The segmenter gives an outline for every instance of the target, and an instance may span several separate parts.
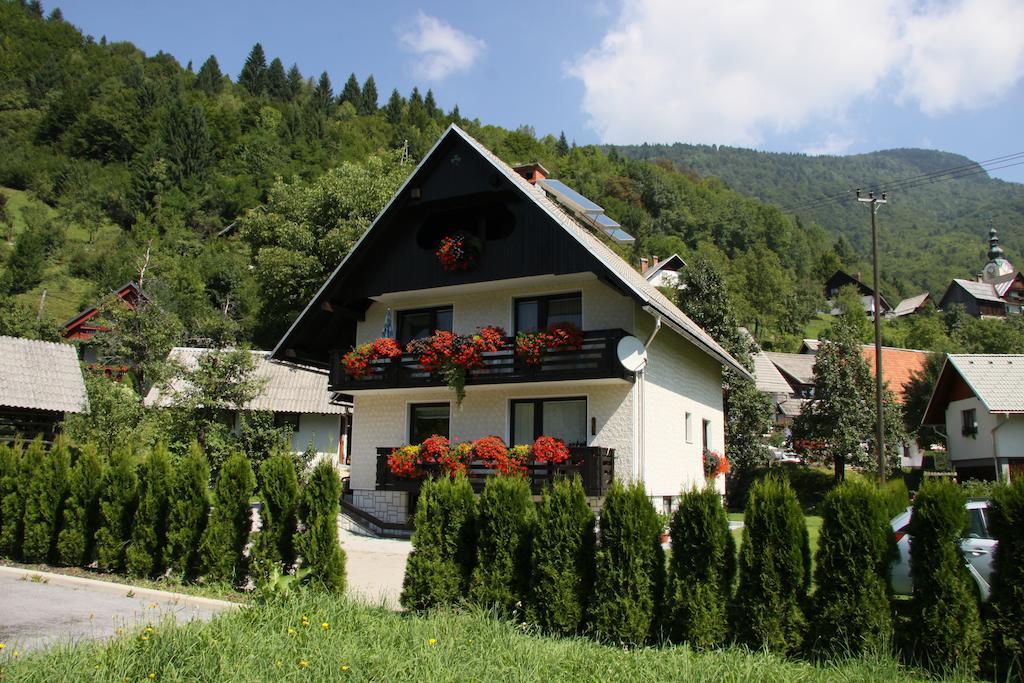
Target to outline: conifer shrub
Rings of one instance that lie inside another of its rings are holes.
[[[255,555],[256,570],[262,577],[269,576],[274,566],[284,573],[290,573],[296,561],[295,540],[298,524],[298,510],[301,501],[297,475],[293,458],[288,454],[279,452],[264,460],[260,466],[261,493],[262,505],[260,512],[261,526],[256,540]]]
[[[343,593],[346,586],[346,558],[339,541],[338,524],[341,490],[340,478],[329,460],[322,460],[312,469],[303,498],[302,513],[303,530],[299,538],[299,551],[302,557],[302,568],[309,572],[305,579],[307,583],[335,593]]]
[[[25,492],[31,473],[27,458],[25,457],[23,444],[16,440],[13,444],[0,446],[0,556],[15,559],[20,558],[23,530]]]
[[[255,489],[255,476],[249,461],[241,452],[233,452],[222,465],[213,493],[213,502],[208,522],[199,547],[206,576],[210,581],[229,582],[236,586],[244,583],[247,577],[247,562],[243,552],[248,541],[252,523],[250,499]]]
[[[823,658],[839,655],[857,656],[865,652],[880,651],[889,645],[892,637],[892,623],[888,594],[888,568],[894,548],[885,499],[868,484],[848,479],[826,495],[821,508],[822,522],[816,556],[816,589],[814,597],[812,627],[809,639],[812,652]]]
[[[658,606],[661,602],[665,576],[664,553],[660,543],[661,522],[641,483],[626,487],[616,480],[606,496],[600,513],[599,536],[595,559],[594,589],[589,607],[588,629],[598,639],[627,644],[642,644],[655,634]]]
[[[969,575],[965,568],[960,543],[968,524],[964,495],[954,483],[930,477],[922,485],[915,499],[911,519],[907,530],[910,537],[910,570],[914,585],[911,614],[914,650],[918,663],[933,673],[942,674],[957,672],[972,674],[977,669],[981,642],[978,606]]]
[[[554,485],[545,491],[536,511],[536,522],[532,533],[530,573],[531,586],[527,607],[528,619],[546,632],[564,635],[572,635],[580,630],[593,586],[595,543],[595,517],[589,506],[580,477],[556,480]]]
[[[879,492],[887,520],[895,517],[906,510],[910,505],[910,497],[906,484],[903,479],[895,479],[886,482]]]
[[[63,516],[63,525],[58,537],[57,548],[60,563],[69,566],[80,566],[89,564],[93,560],[95,545],[95,536],[100,524],[100,500],[105,472],[105,463],[99,456],[96,446],[92,444],[85,444],[76,460],[69,477],[69,493]]]
[[[726,641],[728,626],[727,606],[730,602],[735,569],[734,546],[727,515],[717,490],[708,487],[702,490],[693,489],[682,495],[670,524],[671,551],[665,597],[665,630],[675,642],[687,642],[694,648],[716,647]]]
[[[989,608],[988,638],[991,650],[998,659],[1000,671],[1006,671],[1014,666],[1018,676],[1024,667],[1024,479],[1018,479],[1008,486],[999,486],[994,490],[992,504],[989,510],[989,527],[992,535],[998,542],[994,557]]]
[[[132,529],[131,540],[126,552],[126,565],[129,575],[144,577],[162,574],[165,568],[165,551],[167,543],[168,517],[170,497],[171,466],[169,453],[165,444],[159,443],[148,452],[139,470],[139,502]]]
[[[102,489],[99,506],[100,510],[100,524],[96,534],[96,557],[99,567],[104,570],[118,572],[124,569],[126,549],[131,537],[131,528],[138,502],[138,479],[133,454],[128,447],[118,447],[111,454],[102,484]]]
[[[168,516],[166,559],[167,565],[182,578],[189,579],[196,577],[200,567],[200,544],[208,521],[210,466],[202,449],[197,442],[192,442],[188,451],[175,466],[170,483],[170,502]]]
[[[530,528],[535,517],[528,481],[518,476],[497,475],[488,479],[480,496],[477,511],[475,564],[471,573],[468,592],[469,600],[475,604],[496,609],[502,614],[513,615],[526,596],[528,587],[529,547]]]
[[[783,654],[795,652],[802,644],[806,622],[803,610],[809,579],[807,575],[810,556],[807,531],[798,499],[788,481],[767,477],[751,486],[744,516],[744,526],[738,565],[739,582],[735,598],[732,618],[734,638],[756,649],[766,649]]]
[[[452,605],[464,600],[475,553],[474,532],[475,528],[476,502],[473,490],[464,474],[457,474],[454,478],[442,477],[424,482],[416,507],[411,552],[406,563],[400,602],[406,609],[423,611],[439,606]]]
[[[40,436],[30,444],[25,456],[32,464],[32,475],[25,495],[24,532],[22,551],[23,560],[30,563],[56,562],[56,546],[68,485],[68,477],[71,464],[69,451],[63,439],[58,438],[47,452]]]

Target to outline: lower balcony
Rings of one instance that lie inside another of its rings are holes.
[[[620,329],[585,331],[582,349],[548,349],[542,352],[539,364],[531,364],[516,355],[514,348],[514,337],[507,337],[501,350],[483,353],[483,366],[468,372],[466,382],[467,386],[546,381],[572,381],[614,378],[632,381],[635,377],[619,363],[616,353],[617,344],[627,333]],[[329,386],[331,391],[345,393],[362,390],[446,386],[446,380],[438,374],[425,371],[414,354],[404,353],[397,358],[372,361],[368,373],[362,377],[352,377],[345,372],[341,361],[344,351],[331,352]]]
[[[606,494],[614,478],[614,449],[599,447],[569,447],[570,454],[567,460],[558,464],[532,462],[528,466],[527,476],[533,494],[538,495],[546,485],[560,478],[580,475],[586,496],[600,497]],[[392,473],[386,462],[394,447],[377,447],[377,466],[376,489],[381,490],[419,492],[424,479],[399,477]],[[467,476],[475,492],[481,492],[488,477],[493,476],[496,472],[485,463],[475,462],[469,465]]]

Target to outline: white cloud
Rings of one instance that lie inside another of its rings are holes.
[[[1024,7],[1014,0],[949,0],[912,4],[916,0],[863,0],[855,6],[841,0],[796,0],[783,4],[772,2],[700,2],[696,0],[624,0],[621,13],[598,47],[579,58],[568,71],[585,85],[583,108],[603,142],[677,141],[756,145],[769,133],[797,130],[811,122],[835,123],[859,100],[876,97],[916,102],[929,114],[997,99],[1024,73],[1024,49],[1014,33],[1024,22]],[[818,148],[838,149],[845,136],[835,133]]]
[[[819,143],[804,147],[801,151],[806,154],[814,156],[821,155],[838,155],[848,150],[856,141],[853,137],[843,135],[834,133],[829,133],[824,140]]]
[[[470,69],[487,46],[484,41],[460,31],[442,20],[425,14],[421,11],[417,16],[413,25],[400,33],[399,40],[402,47],[415,55],[412,68],[415,75],[430,80],[441,80],[454,73]]]

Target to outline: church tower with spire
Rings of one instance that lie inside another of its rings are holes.
[[[1013,273],[1015,270],[1014,266],[1005,258],[1003,249],[999,244],[998,232],[995,227],[991,227],[989,233],[989,248],[988,255],[989,261],[985,266],[982,275],[983,281],[987,283],[993,283]]]

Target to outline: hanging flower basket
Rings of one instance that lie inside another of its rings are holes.
[[[515,342],[516,355],[523,359],[527,365],[537,366],[541,364],[542,353],[546,350],[571,350],[578,351],[582,349],[584,341],[584,334],[575,324],[567,322],[553,324],[548,329],[531,333],[518,333]]]
[[[444,236],[440,242],[435,254],[445,272],[467,271],[475,267],[478,259],[480,248],[479,241],[461,234]]]
[[[359,345],[342,357],[342,365],[346,374],[357,379],[372,375],[372,365],[373,361],[386,358],[388,359],[400,356],[403,352],[393,338],[380,338],[373,342]]]
[[[569,450],[565,443],[553,437],[542,435],[535,440],[532,449],[532,455],[534,460],[540,463],[547,463],[558,464],[563,462],[569,458]]]
[[[704,472],[706,479],[712,480],[729,472],[729,464],[725,455],[705,449],[703,457]]]
[[[497,351],[504,346],[505,331],[499,327],[487,326],[474,335],[460,335],[445,331],[437,331],[429,338],[413,340],[407,347],[408,352],[417,356],[417,360],[425,371],[439,374],[445,378],[447,384],[456,394],[457,404],[461,405],[465,395],[465,383],[468,372],[483,365],[483,354]]]
[[[472,448],[468,443],[452,444],[446,436],[432,435],[421,444],[403,446],[392,451],[387,462],[390,471],[396,476],[404,478],[420,478],[429,475],[453,476],[459,472],[465,472],[471,458]]]

